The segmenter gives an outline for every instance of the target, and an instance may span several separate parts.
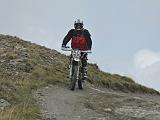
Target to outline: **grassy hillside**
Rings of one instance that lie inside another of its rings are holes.
[[[140,93],[155,94],[159,94],[159,92],[151,88],[149,88],[137,83],[132,79],[126,76],[122,76],[117,74],[114,74],[106,73],[100,70],[96,64],[90,64],[89,67],[89,79],[90,83],[94,84],[98,86],[112,89],[117,90],[119,90],[125,92],[132,92],[136,93],[136,92]]]
[[[55,50],[46,48],[47,47],[42,46],[29,42],[23,40],[19,38],[14,36],[4,35],[0,35],[0,100],[7,102],[10,104],[7,106],[3,106],[3,102],[0,103],[0,120],[30,120],[34,119],[39,116],[39,110],[37,106],[36,107],[36,102],[33,98],[32,94],[32,90],[45,86],[49,84],[60,84],[67,85],[68,83],[67,74],[68,76],[68,56],[61,54]],[[127,77],[118,75],[113,75],[104,72],[100,70],[96,64],[89,64],[89,82],[98,86],[102,86],[104,87],[127,92],[129,91],[134,92],[139,92],[153,94],[159,94],[158,92],[152,89],[143,86],[136,83],[131,79]]]

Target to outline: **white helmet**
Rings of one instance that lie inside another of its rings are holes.
[[[77,19],[74,23],[74,25],[75,29],[79,30],[83,29],[83,21],[80,21],[80,19]]]

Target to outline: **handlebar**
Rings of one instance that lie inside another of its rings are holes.
[[[70,51],[75,50],[69,47],[62,47],[61,50],[66,51]],[[82,52],[88,53],[92,53],[91,50],[79,50]]]
[[[66,51],[70,51],[73,50],[69,47],[61,47],[61,50]]]
[[[81,50],[81,52],[90,53],[92,53],[91,50]]]

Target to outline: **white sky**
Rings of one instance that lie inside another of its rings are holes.
[[[63,38],[67,33],[73,26],[74,20],[78,18],[82,19],[84,21],[84,25],[90,32],[92,36],[93,44],[93,54],[89,56],[89,61],[97,63],[101,69],[107,72],[129,75],[134,77],[137,82],[141,81],[142,84],[159,89],[155,84],[160,86],[160,68],[155,67],[154,62],[156,65],[159,61],[160,43],[160,0],[93,0],[51,0],[0,0],[0,33],[5,34],[16,35],[26,40],[30,41],[46,46],[50,48],[55,49],[61,52],[60,48]],[[152,67],[153,76],[145,73],[139,74],[138,70],[145,71],[148,67]],[[146,77],[150,84],[146,84]],[[144,66],[147,64],[146,68]]]

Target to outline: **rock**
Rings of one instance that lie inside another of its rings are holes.
[[[52,113],[48,113],[48,111],[44,113],[43,112],[42,119],[43,120],[57,120],[55,114],[54,113],[50,114]]]
[[[9,65],[11,65],[16,66],[17,64],[18,63],[14,60],[10,60]]]
[[[138,97],[133,97],[133,99],[140,100],[142,100],[142,98]]]
[[[5,109],[3,108],[10,106],[10,103],[4,99],[0,99],[0,109],[3,110]]]
[[[1,63],[5,62],[6,60],[1,59],[0,62]]]
[[[21,52],[20,55],[22,58],[28,58],[29,57],[27,52]]]
[[[107,112],[111,112],[113,110],[110,108],[104,108],[104,111]]]

